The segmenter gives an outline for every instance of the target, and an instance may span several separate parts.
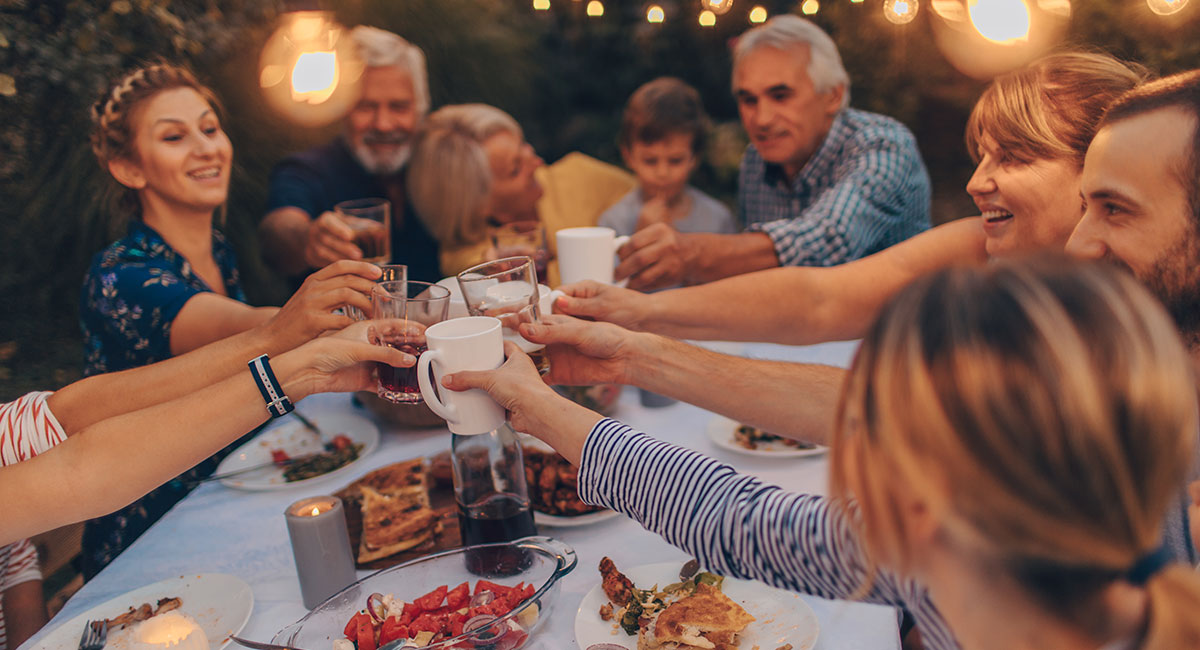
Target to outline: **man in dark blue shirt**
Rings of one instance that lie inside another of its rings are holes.
[[[331,142],[290,156],[279,163],[271,173],[267,213],[258,227],[264,257],[274,268],[296,278],[340,259],[362,259],[362,251],[352,242],[353,230],[330,210],[341,201],[376,197],[388,199],[392,204],[391,261],[408,265],[410,279],[433,281],[439,280],[438,246],[408,202],[404,183],[412,136],[430,107],[424,57],[420,49],[392,33],[369,27],[358,27],[350,32],[366,65],[362,80],[362,95],[346,116],[344,133]]]

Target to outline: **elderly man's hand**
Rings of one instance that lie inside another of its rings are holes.
[[[558,313],[612,323],[628,329],[641,330],[649,314],[652,297],[641,292],[592,281],[582,281],[559,287],[565,295],[558,298],[554,303],[554,312]]]
[[[306,263],[313,268],[320,268],[337,261],[346,259],[359,260],[364,256],[361,249],[353,243],[354,230],[335,213],[326,211],[310,224],[305,245],[304,255]]]
[[[628,242],[617,251],[621,261],[615,271],[615,278],[620,279],[629,278],[629,287],[633,289],[648,290],[677,285],[683,283],[693,262],[693,252],[688,237],[665,223],[656,223],[634,233]]]
[[[547,353],[551,363],[551,370],[544,379],[548,384],[569,385],[586,385],[608,383],[629,383],[636,334],[613,324],[585,321],[562,315],[544,315],[540,324],[525,323],[520,326],[520,334],[530,341],[547,345]]]

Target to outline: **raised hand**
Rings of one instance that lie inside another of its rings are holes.
[[[268,321],[261,327],[271,343],[269,349],[288,350],[329,331],[342,329],[354,322],[351,318],[334,310],[347,305],[357,307],[365,313],[371,312],[370,293],[381,273],[380,269],[372,264],[342,259],[311,274],[286,304]]]
[[[655,223],[633,233],[628,242],[617,251],[621,261],[615,271],[615,279],[629,278],[629,288],[647,290],[683,284],[691,264],[690,257],[691,253],[687,237],[665,223]]]
[[[545,344],[552,368],[545,378],[546,383],[565,385],[587,385],[605,383],[630,383],[630,360],[633,355],[637,334],[613,324],[585,321],[563,315],[546,315],[539,324],[528,323],[520,325],[520,333],[529,341]]]
[[[304,255],[305,261],[310,267],[317,268],[342,260],[360,260],[363,256],[361,249],[353,243],[354,230],[333,212],[326,211],[310,223],[305,244]]]
[[[562,286],[560,290],[565,294],[554,302],[555,313],[563,313],[568,315],[613,323],[629,329],[637,330],[641,329],[652,305],[650,296],[641,292],[592,281],[584,281]]]
[[[417,362],[415,357],[392,347],[369,343],[368,339],[373,330],[380,328],[403,327],[403,321],[361,321],[353,324],[334,335],[316,339],[280,356],[275,363],[292,364],[296,372],[294,382],[300,395],[308,395],[322,392],[346,392],[373,389],[375,385],[374,362],[387,363],[395,367],[411,367]]]

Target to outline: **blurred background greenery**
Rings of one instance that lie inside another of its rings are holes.
[[[78,320],[79,287],[92,255],[123,234],[125,225],[105,208],[106,177],[90,153],[88,108],[108,80],[132,65],[159,58],[187,63],[216,90],[226,108],[224,124],[234,144],[236,164],[224,230],[237,249],[247,291],[255,304],[282,304],[285,284],[259,260],[255,228],[263,210],[269,169],[284,155],[330,138],[337,126],[316,130],[293,127],[269,112],[257,88],[257,56],[274,27],[282,6],[267,0],[0,0],[0,296],[0,402],[36,388],[53,389],[78,378],[82,357]],[[345,25],[371,24],[400,33],[426,50],[433,105],[471,101],[492,103],[514,114],[547,162],[576,150],[619,164],[615,136],[623,102],[635,87],[659,75],[675,75],[698,87],[717,126],[711,150],[695,181],[698,186],[732,202],[738,162],[745,142],[729,90],[729,41],[746,28],[749,7],[760,3],[772,14],[799,10],[796,0],[741,0],[709,30],[696,25],[697,0],[658,0],[668,15],[663,25],[648,25],[642,0],[607,0],[604,17],[587,18],[582,1],[552,0],[550,11],[533,11],[529,0],[330,0],[324,3]],[[985,83],[956,72],[935,46],[932,14],[926,6],[909,25],[894,25],[882,19],[881,0],[824,0],[812,19],[834,35],[852,78],[852,105],[896,116],[915,131],[934,182],[934,222],[970,215],[973,206],[962,189],[973,167],[961,141],[967,112]],[[1064,43],[1103,49],[1166,73],[1200,66],[1195,5],[1170,18],[1151,14],[1144,0],[1075,0]]]

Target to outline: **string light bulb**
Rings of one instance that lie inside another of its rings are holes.
[[[906,24],[912,21],[916,16],[919,10],[918,0],[885,0],[883,8],[885,17],[888,21],[898,25]]]
[[[651,5],[647,8],[646,19],[648,23],[657,24],[663,23],[665,18],[665,11],[660,5]]]
[[[589,1],[586,7],[586,12],[589,17],[599,17],[604,15],[604,4],[599,0],[589,0]]]
[[[545,11],[550,9],[550,0],[533,0],[532,5],[534,10],[541,11]]]
[[[337,23],[330,12],[306,10],[285,11],[280,17],[280,24],[264,45],[259,62],[259,84],[269,105],[292,122],[307,126],[320,126],[339,118],[357,101],[363,65],[344,27]]]
[[[759,24],[764,23],[768,17],[768,11],[763,6],[759,5],[752,8],[749,13],[749,23]]]
[[[1150,10],[1156,14],[1165,16],[1176,13],[1184,8],[1187,4],[1189,0],[1146,0]]]
[[[701,27],[713,27],[716,23],[716,16],[712,11],[704,10],[699,13],[698,22]]]
[[[861,4],[864,0],[850,0],[851,3],[857,4]]]
[[[733,0],[701,0],[701,6],[703,10],[710,11],[715,15],[723,15],[729,12],[733,6]]]
[[[1030,28],[1030,9],[1024,0],[968,0],[968,13],[972,25],[984,38],[995,43],[1008,44],[1028,40]]]
[[[805,0],[802,5],[801,10],[804,15],[812,15],[818,12],[820,6],[818,0]]]

